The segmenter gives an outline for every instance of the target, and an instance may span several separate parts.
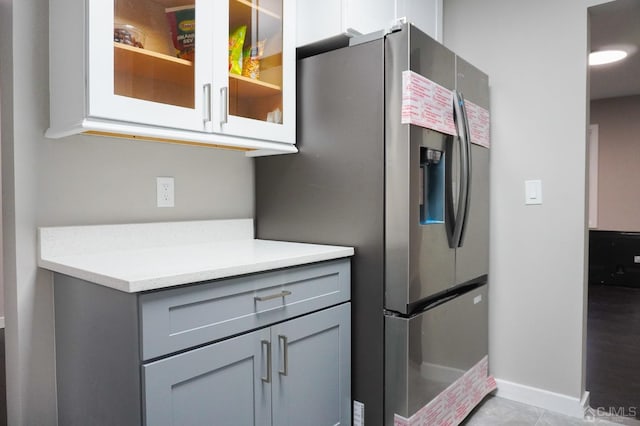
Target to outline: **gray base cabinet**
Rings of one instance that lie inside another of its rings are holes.
[[[214,419],[216,425],[266,426],[271,425],[350,425],[350,394],[349,389],[350,337],[349,328],[350,304],[347,303],[296,319],[144,365],[143,370],[145,412],[147,425],[208,425]]]
[[[102,425],[193,426],[206,425],[229,426],[300,426],[351,425],[350,362],[350,266],[348,258],[298,267],[137,294],[125,293],[59,274],[55,275],[56,343],[59,425]]]

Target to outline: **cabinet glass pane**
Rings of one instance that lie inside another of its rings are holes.
[[[283,73],[282,62],[283,39],[282,0],[229,0],[229,114],[237,116],[282,124],[282,77]]]
[[[114,90],[117,95],[194,109],[194,64],[195,42],[195,8],[192,0],[114,0]]]

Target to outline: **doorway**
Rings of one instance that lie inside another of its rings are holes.
[[[3,248],[3,223],[2,219],[3,201],[0,196],[0,426],[7,425],[7,419],[6,376],[5,335],[5,314],[4,291],[4,270],[3,261],[4,257]],[[0,102],[0,146],[2,141],[2,102]],[[2,188],[2,175],[0,166],[0,188]],[[0,99],[2,99],[2,92],[0,89]],[[1,152],[0,154],[0,164],[1,166]]]
[[[640,128],[640,97],[640,55],[633,43],[640,41],[640,3],[636,0],[617,0],[589,8],[591,51],[598,51],[610,48],[627,50],[629,55],[624,61],[614,64],[590,67],[590,118],[592,126],[589,147],[589,263],[587,341],[586,390],[590,392],[590,407],[607,413],[640,419],[640,255],[640,200],[634,187],[640,179],[640,146],[636,136]]]

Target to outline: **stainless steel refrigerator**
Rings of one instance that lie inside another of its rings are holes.
[[[488,306],[487,291],[489,256],[489,149],[469,142],[467,123],[464,118],[465,100],[489,110],[488,76],[413,26],[405,24],[396,31],[298,60],[297,129],[298,154],[256,158],[256,238],[355,246],[352,263],[352,398],[364,405],[365,426],[392,425],[394,413],[409,418],[488,353]],[[413,125],[401,123],[402,73],[409,69],[460,95],[454,108],[458,137]]]

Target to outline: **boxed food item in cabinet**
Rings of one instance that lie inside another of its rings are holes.
[[[190,6],[174,7],[165,9],[166,16],[169,24],[171,36],[176,52],[176,56],[183,59],[194,61],[195,57],[195,4]]]

